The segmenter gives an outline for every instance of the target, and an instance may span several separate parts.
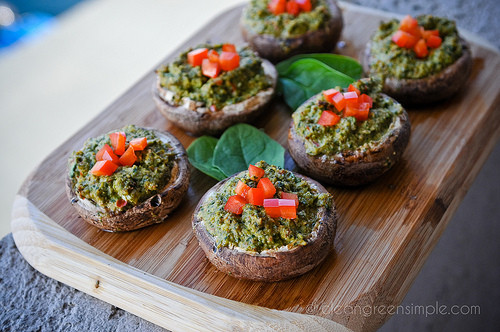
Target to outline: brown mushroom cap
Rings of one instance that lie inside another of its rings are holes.
[[[309,155],[306,151],[303,138],[296,133],[294,126],[294,120],[292,119],[289,130],[288,139],[289,150],[290,154],[298,166],[302,169],[304,173],[322,182],[340,186],[357,186],[369,183],[375,180],[391,168],[400,158],[406,148],[409,141],[411,130],[410,121],[407,113],[404,109],[402,113],[396,118],[390,131],[371,149],[362,151],[358,150],[351,151],[347,151],[330,156],[322,155],[315,156]],[[390,97],[384,95],[386,99]]]
[[[416,79],[400,79],[393,77],[386,77],[384,83],[383,91],[403,104],[414,105],[428,104],[447,99],[454,94],[465,85],[472,71],[472,57],[469,44],[464,39],[460,39],[462,50],[462,56],[443,70],[433,75],[424,78]],[[370,47],[370,43],[368,43],[364,53],[363,62],[363,66],[366,73],[370,73],[371,54]]]
[[[222,247],[218,249],[214,238],[207,230],[203,221],[198,218],[198,213],[202,205],[224,185],[229,178],[218,183],[205,193],[198,204],[192,216],[192,224],[194,233],[207,257],[220,271],[237,278],[272,282],[292,278],[304,274],[319,264],[326,258],[333,246],[337,223],[337,215],[333,200],[330,208],[322,207],[318,209],[319,221],[306,245],[290,248],[282,247],[278,249],[266,250],[259,253],[252,252],[237,248]],[[318,182],[294,172],[294,175],[306,181],[320,193],[327,193],[326,189]]]
[[[266,34],[260,34],[252,30],[252,28],[244,23],[243,19],[239,20],[244,40],[261,56],[273,62],[277,62],[294,55],[305,53],[324,52],[328,52],[334,49],[340,37],[343,26],[343,15],[335,0],[326,0],[331,15],[330,19],[324,28],[319,30],[311,31],[297,37],[285,39]]]
[[[172,93],[160,85],[159,78],[153,88],[153,98],[157,107],[163,116],[180,128],[197,136],[204,135],[217,135],[233,124],[244,122],[249,122],[259,115],[270,103],[275,93],[278,75],[276,69],[269,61],[262,59],[262,64],[265,74],[268,78],[271,84],[269,88],[261,91],[255,95],[239,103],[227,105],[220,110],[215,112],[211,111],[204,105],[200,105],[194,101],[190,101],[183,105],[175,105],[168,101],[168,95]]]
[[[89,223],[103,230],[114,232],[121,231],[129,231],[134,230],[164,221],[170,213],[178,206],[187,190],[189,185],[190,171],[186,151],[180,142],[171,134],[166,132],[162,132],[149,128],[144,128],[154,132],[162,141],[171,145],[176,153],[176,157],[170,181],[166,184],[162,191],[136,206],[123,212],[112,214],[103,214],[103,210],[90,201],[79,197],[74,191],[68,170],[66,177],[66,192],[70,201],[83,219]],[[72,164],[72,160],[69,161],[68,166]]]

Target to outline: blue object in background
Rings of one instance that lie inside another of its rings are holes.
[[[11,0],[7,2],[0,0],[0,50],[3,51],[10,46],[20,40],[27,40],[41,34],[41,33],[50,29],[56,20],[55,16],[63,12],[82,0],[54,0],[50,1],[38,0]],[[9,22],[10,15],[9,10],[10,9],[14,19],[12,23]],[[2,9],[4,14],[4,18],[2,21]]]

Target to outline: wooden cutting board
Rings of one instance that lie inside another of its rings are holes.
[[[171,131],[187,148],[194,139],[166,121],[155,108],[152,98],[152,88],[155,77],[153,70],[114,103],[46,158],[27,179],[17,195],[13,211],[12,230],[17,247],[30,264],[42,273],[172,330],[228,330],[237,329],[372,331],[380,327],[403,298],[498,139],[500,131],[499,84],[500,55],[495,49],[471,34],[464,33],[472,45],[474,61],[473,73],[464,90],[451,100],[434,106],[409,110],[412,126],[411,140],[401,162],[374,184],[356,189],[329,188],[335,199],[340,217],[334,250],[322,265],[301,277],[282,282],[268,283],[237,280],[219,272],[207,261],[191,230],[191,214],[200,197],[216,182],[193,168],[189,191],[180,206],[165,223],[129,233],[106,233],[86,224],[77,214],[66,197],[64,187],[66,161],[71,151],[80,148],[86,139],[131,123]],[[342,40],[346,42],[340,53],[358,58],[369,36],[387,14],[342,3],[345,25]],[[243,43],[237,27],[241,6],[220,15],[165,60],[169,61],[186,48],[205,41]],[[268,112],[254,123],[285,146],[291,111],[278,99]],[[294,167],[293,161],[287,156],[286,166]]]

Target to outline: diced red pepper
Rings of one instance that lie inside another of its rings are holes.
[[[416,44],[413,49],[415,53],[418,58],[423,58],[427,56],[428,54],[428,50],[427,45],[424,39],[420,39]]]
[[[281,213],[279,205],[279,199],[264,199],[263,205],[267,214],[272,218],[279,218],[281,215]]]
[[[341,93],[337,93],[339,94],[334,95],[332,99],[332,102],[338,111],[342,111],[345,107],[346,103],[344,97],[345,96]]]
[[[116,164],[119,164],[119,157],[111,150],[105,150],[100,160],[109,160]]]
[[[96,176],[109,176],[113,174],[116,170],[118,167],[118,165],[109,160],[103,160],[101,161],[97,161],[90,171],[90,173]]]
[[[369,112],[369,108],[367,103],[363,104],[362,108],[360,108],[360,105],[347,105],[344,114],[345,117],[355,117],[357,121],[366,121],[368,118]]]
[[[219,59],[219,61],[221,69],[225,71],[230,71],[239,67],[239,64],[240,58],[237,52],[224,52],[224,51],[220,54]]]
[[[113,149],[107,144],[105,144],[96,154],[96,160],[99,161],[104,160],[103,157],[104,152],[108,151],[109,152],[114,154]]]
[[[274,15],[278,15],[284,13],[286,8],[286,0],[270,0],[268,4],[268,10]]]
[[[295,201],[290,199],[279,199],[279,205],[280,209],[281,217],[287,219],[294,219],[297,217],[296,212],[297,208],[295,204]]]
[[[299,204],[299,202],[298,195],[294,193],[281,192],[281,198],[284,199],[290,199],[295,201],[296,206],[300,205]]]
[[[327,110],[323,111],[317,123],[323,126],[331,126],[335,125],[339,122],[341,118],[338,115],[331,111],[325,111]]]
[[[437,48],[441,45],[442,41],[442,40],[439,36],[431,35],[430,35],[427,40],[426,43],[428,47],[433,48]]]
[[[135,154],[134,148],[131,146],[130,145],[127,149],[119,159],[119,163],[123,166],[132,166],[135,162],[137,160],[137,156]]]
[[[247,197],[247,195],[248,191],[251,187],[246,184],[240,180],[239,180],[237,185],[235,191],[236,194],[245,198]]]
[[[359,104],[368,103],[370,108],[373,106],[373,99],[369,96],[366,94],[361,94],[358,99]]]
[[[350,84],[348,88],[348,91],[351,92],[356,92],[356,93],[358,96],[362,94],[361,93],[360,90],[356,88],[356,87],[351,84]]]
[[[122,155],[125,151],[126,136],[124,132],[114,132],[116,133],[111,133],[109,136],[111,141],[111,145],[115,154],[118,155]]]
[[[417,20],[409,15],[406,16],[406,17],[401,20],[399,30],[404,31],[416,37],[416,38],[420,38],[421,29],[420,28]]]
[[[311,11],[312,7],[311,1],[309,0],[295,0],[299,5],[300,9],[305,12],[307,12]]]
[[[209,50],[207,54],[207,56],[210,61],[211,62],[218,63],[219,61],[219,55],[217,51],[213,50]]]
[[[202,60],[208,57],[208,49],[206,48],[199,48],[189,52],[187,55],[188,61],[189,64],[194,67],[199,66],[202,64]]]
[[[234,44],[226,43],[227,44],[223,44],[222,49],[222,51],[227,52],[232,52],[237,53],[236,48]]]
[[[255,205],[261,206],[263,205],[264,197],[264,193],[263,189],[259,188],[250,188],[247,193],[247,198],[249,203]]]
[[[116,206],[120,208],[121,208],[127,205],[127,201],[123,199],[118,199],[116,202]]]
[[[333,98],[337,93],[338,95],[339,91],[335,89],[330,89],[323,91],[323,95],[327,102],[328,101],[329,103],[333,103]]]
[[[147,138],[145,137],[142,137],[133,139],[129,142],[129,146],[131,146],[133,147],[135,151],[140,151],[144,150],[147,146]]]
[[[263,175],[264,177],[265,171],[261,168],[250,164],[248,169],[250,177],[255,180],[259,180]]]
[[[392,37],[392,41],[398,45],[399,47],[408,48],[413,48],[414,45],[418,42],[418,38],[407,32],[400,30],[399,30],[394,33]]]
[[[220,66],[218,62],[212,62],[207,58],[202,60],[202,73],[203,75],[208,77],[215,78],[219,76],[221,70]]]
[[[356,92],[352,91],[348,91],[348,92],[343,93],[346,104],[347,105],[357,105],[358,103],[358,95]]]
[[[233,213],[238,215],[242,214],[243,210],[243,207],[247,204],[246,199],[238,195],[234,195],[229,197],[227,202],[226,203],[224,208],[225,210]]]
[[[422,27],[420,27],[421,36],[426,40],[431,36],[433,35],[439,37],[439,30],[426,30]]]
[[[293,0],[289,0],[286,4],[286,9],[287,13],[292,14],[290,15],[297,16],[300,12],[300,7],[298,3],[297,2]]]
[[[276,189],[270,179],[266,177],[264,177],[260,179],[257,185],[257,188],[261,188],[263,191],[265,200],[267,198],[272,198],[276,192]]]

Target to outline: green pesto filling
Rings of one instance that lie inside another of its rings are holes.
[[[216,110],[221,110],[225,105],[235,104],[243,101],[272,86],[270,80],[265,74],[262,65],[262,60],[248,47],[239,48],[238,53],[240,57],[240,63],[239,67],[230,71],[221,71],[221,74],[215,78],[210,78],[202,74],[201,66],[192,67],[187,61],[187,53],[193,49],[205,47],[209,49],[214,49],[220,54],[222,51],[222,44],[218,45],[200,45],[181,54],[172,62],[158,69],[157,74],[159,77],[161,86],[175,93],[172,100],[174,104],[179,105],[184,104],[183,99],[188,98],[193,101],[200,102],[203,106],[208,107],[215,106]]]
[[[252,0],[245,9],[242,19],[245,24],[258,34],[265,34],[284,39],[297,37],[311,31],[315,31],[324,28],[331,17],[329,9],[325,0],[311,0],[312,10],[309,12],[302,12],[297,16],[286,13],[275,15],[270,12],[267,7],[270,0]]]
[[[70,159],[69,175],[75,192],[81,199],[86,199],[103,209],[107,213],[116,213],[124,211],[139,204],[155,194],[159,193],[170,180],[176,154],[170,145],[161,141],[153,132],[131,125],[118,130],[125,132],[128,141],[135,138],[146,137],[149,145],[142,151],[136,151],[137,161],[131,166],[121,166],[110,176],[94,176],[89,172],[96,162],[96,153],[106,144],[111,145],[109,134],[102,135],[98,137],[89,139],[85,142],[82,149],[74,152]],[[123,207],[117,207],[117,201],[121,199],[126,200],[127,204]]]
[[[235,194],[235,189],[239,179],[251,187],[257,187],[257,181],[253,180],[246,171],[227,181],[222,188],[212,195],[200,209],[197,217],[203,221],[209,233],[214,237],[218,247],[237,247],[247,251],[260,252],[267,249],[277,249],[281,247],[286,247],[290,248],[305,245],[311,236],[311,232],[319,226],[318,207],[331,207],[332,199],[330,194],[320,193],[305,181],[297,177],[291,172],[261,161],[255,165],[262,168],[266,171],[264,177],[268,177],[275,187],[277,191],[274,198],[279,198],[282,192],[298,194],[299,202],[296,219],[272,218],[267,215],[263,207],[250,204],[244,206],[242,215],[236,215],[223,209],[229,197]]]
[[[372,38],[370,52],[371,50],[370,71],[372,75],[378,75],[382,77],[392,77],[400,79],[417,79],[427,77],[437,73],[441,71],[456,61],[462,54],[462,48],[455,22],[447,19],[428,15],[416,16],[420,26],[427,30],[439,30],[439,34],[442,39],[442,45],[435,49],[429,48],[429,53],[427,57],[421,59],[417,58],[414,51],[410,49],[400,47],[391,41],[392,36],[399,28],[399,20],[393,20],[381,24],[379,28]]]
[[[370,110],[368,120],[359,122],[353,117],[341,118],[340,122],[333,126],[324,126],[317,123],[324,110],[329,110],[341,115],[333,105],[326,101],[322,93],[303,105],[293,114],[294,128],[297,134],[304,139],[305,148],[307,153],[314,156],[321,155],[331,156],[348,151],[366,151],[376,146],[385,135],[389,133],[395,120],[403,111],[402,105],[379,93],[381,88],[379,80],[359,80],[353,84],[363,93],[369,95],[373,100],[373,105]]]

